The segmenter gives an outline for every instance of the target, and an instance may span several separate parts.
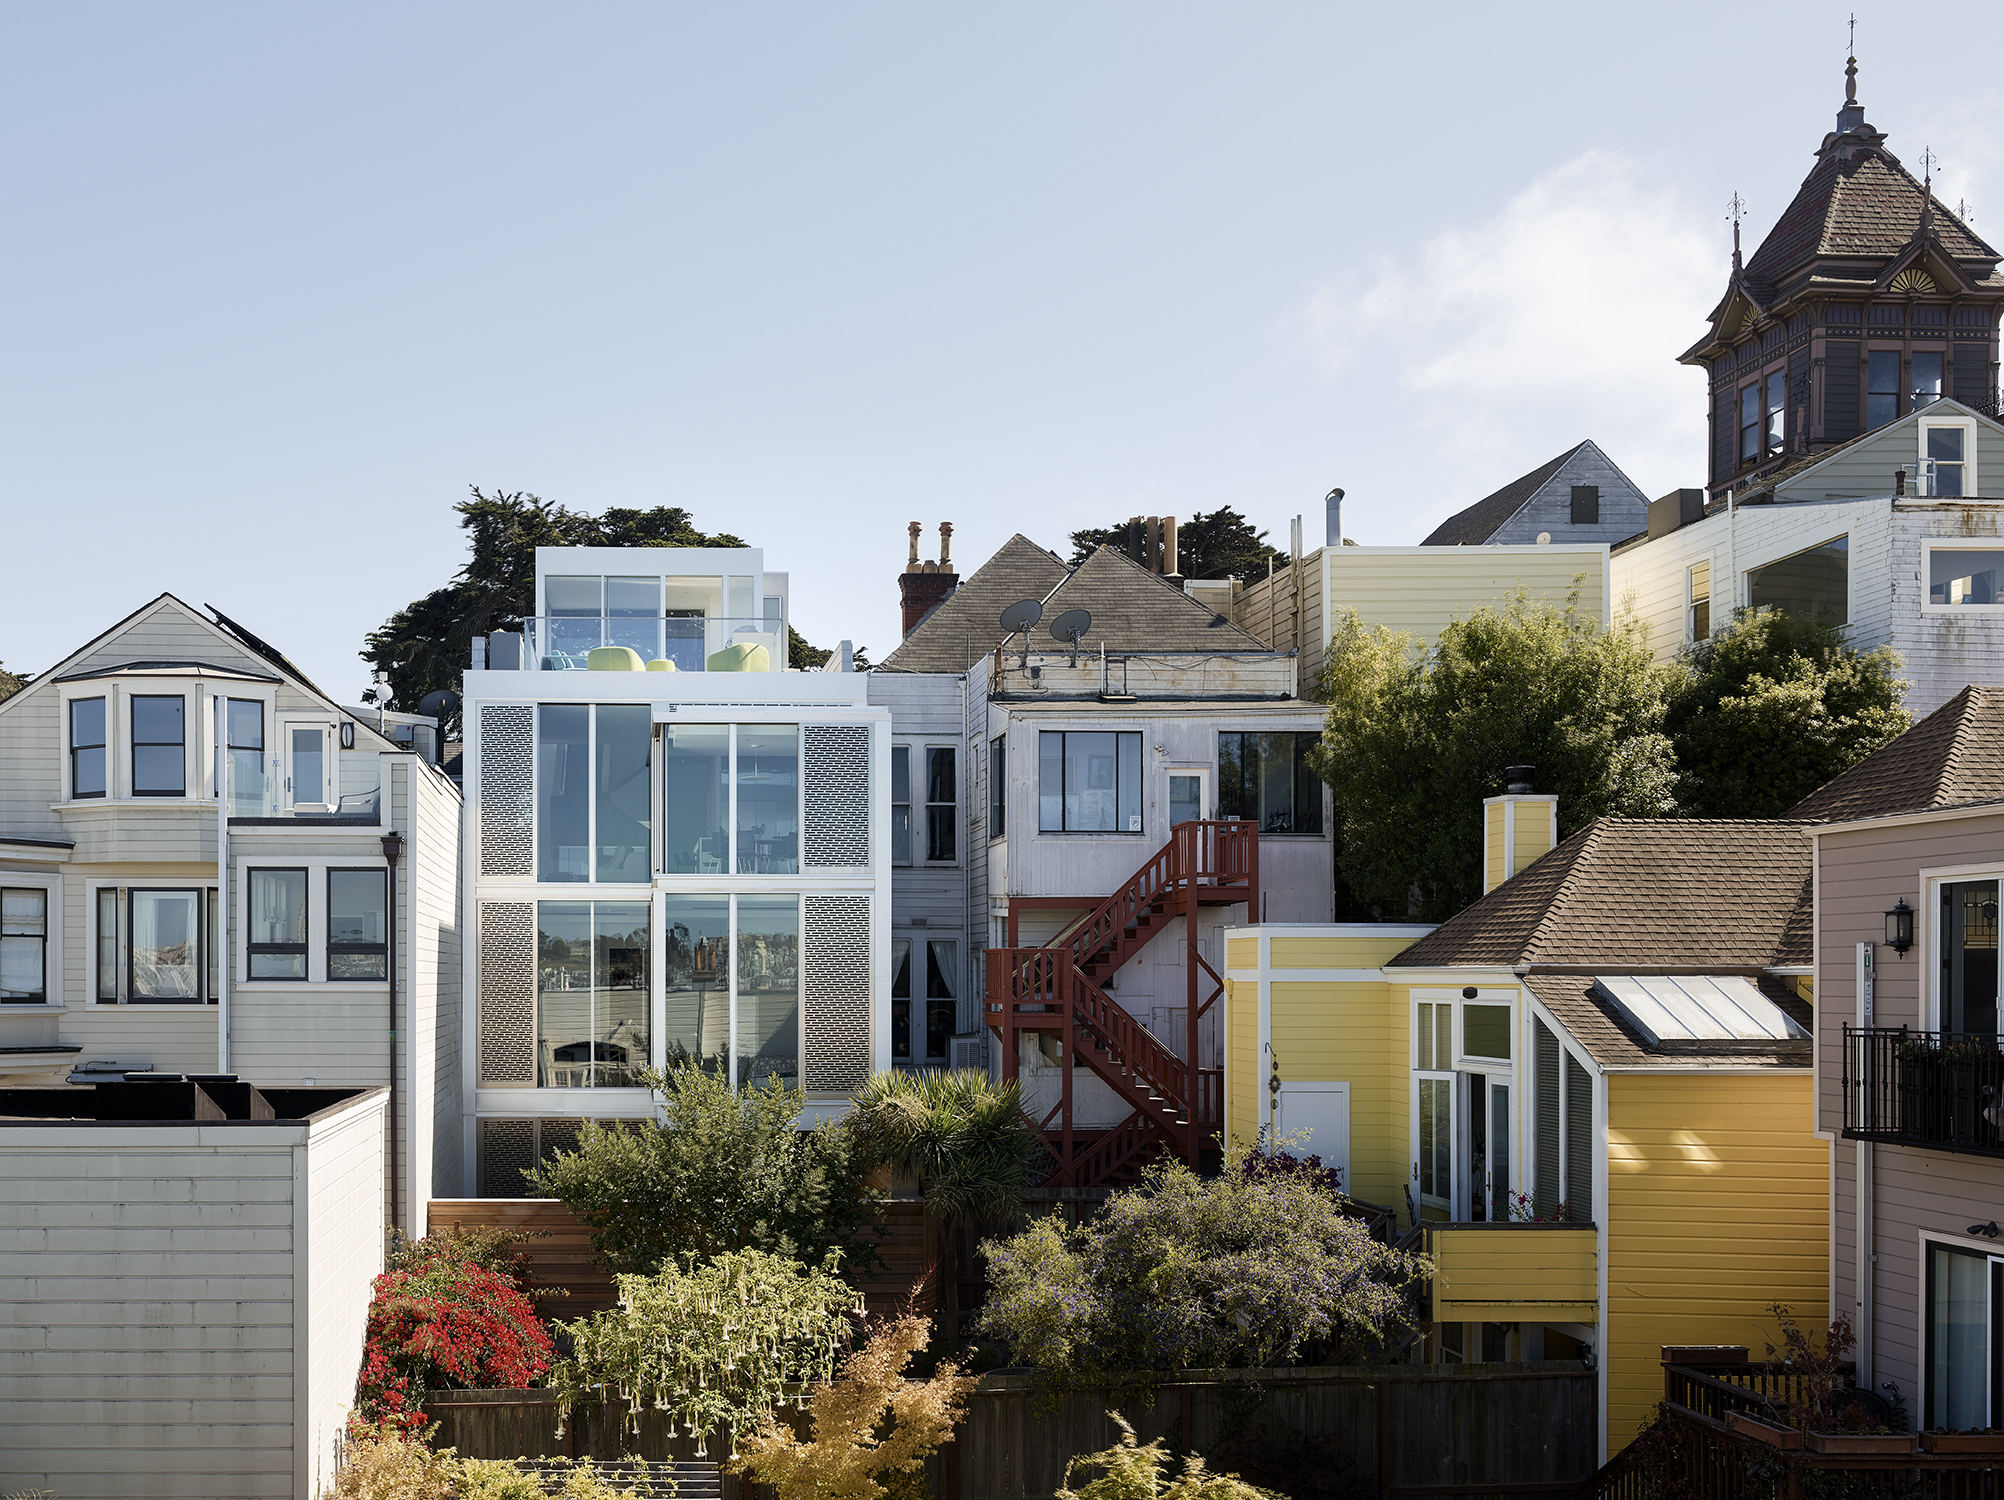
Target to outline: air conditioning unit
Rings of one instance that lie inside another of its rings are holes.
[[[949,1059],[951,1068],[957,1070],[987,1071],[988,1067],[988,1034],[985,1030],[972,1033],[956,1035],[950,1039]]]

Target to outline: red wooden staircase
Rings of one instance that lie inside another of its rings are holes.
[[[1222,1070],[1198,1067],[1199,1022],[1224,991],[1222,976],[1196,950],[1196,913],[1202,906],[1246,905],[1249,917],[1257,913],[1259,872],[1258,829],[1251,822],[1190,822],[1176,825],[1169,839],[1124,884],[1040,948],[1015,945],[1019,907],[1073,904],[1056,898],[1017,898],[1010,903],[1010,947],[987,951],[986,1017],[1000,1040],[1005,1079],[1017,1079],[1020,1065],[1019,1033],[1043,1033],[1057,1038],[1063,1063],[1061,1097],[1040,1123],[1062,1188],[1088,1191],[1132,1180],[1147,1157],[1166,1148],[1192,1163],[1222,1125]],[[1107,994],[1101,986],[1176,917],[1183,917],[1188,986],[1186,1053],[1180,1058]],[[1131,1112],[1111,1130],[1080,1131],[1073,1124],[1074,1069],[1080,1062],[1111,1087]]]

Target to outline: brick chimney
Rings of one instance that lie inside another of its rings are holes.
[[[922,523],[913,520],[908,527],[909,540],[908,559],[900,578],[903,635],[908,636],[923,617],[953,591],[959,581],[950,561],[952,523],[942,522],[939,527],[940,537],[938,561],[921,561],[919,554]]]

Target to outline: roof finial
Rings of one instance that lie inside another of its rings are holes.
[[[1924,236],[1931,227],[1931,210],[1933,201],[1931,187],[1932,167],[1939,163],[1929,147],[1924,149],[1921,159],[1924,171],[1923,188],[1923,201],[1921,206],[1920,231]]]
[[[1856,104],[1856,81],[1857,67],[1855,53],[1855,39],[1856,17],[1854,12],[1848,19],[1849,35],[1847,45],[1846,92],[1846,104]]]
[[[1741,268],[1741,219],[1747,206],[1736,190],[1729,202],[1729,207],[1733,230],[1733,264],[1736,274]]]

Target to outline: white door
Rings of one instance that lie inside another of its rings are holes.
[[[1175,768],[1168,771],[1166,777],[1167,825],[1171,828],[1185,821],[1200,821],[1206,817],[1208,770]]]
[[[1340,1171],[1346,1192],[1350,1186],[1350,1085],[1346,1082],[1283,1082],[1279,1092],[1276,1136],[1287,1137],[1302,1134],[1305,1138],[1288,1142],[1285,1149],[1295,1156],[1319,1156],[1324,1167]]]
[[[332,811],[339,800],[335,787],[336,761],[333,746],[333,727],[323,722],[310,723],[288,722],[283,727],[282,749],[285,759],[286,805],[302,811]]]

